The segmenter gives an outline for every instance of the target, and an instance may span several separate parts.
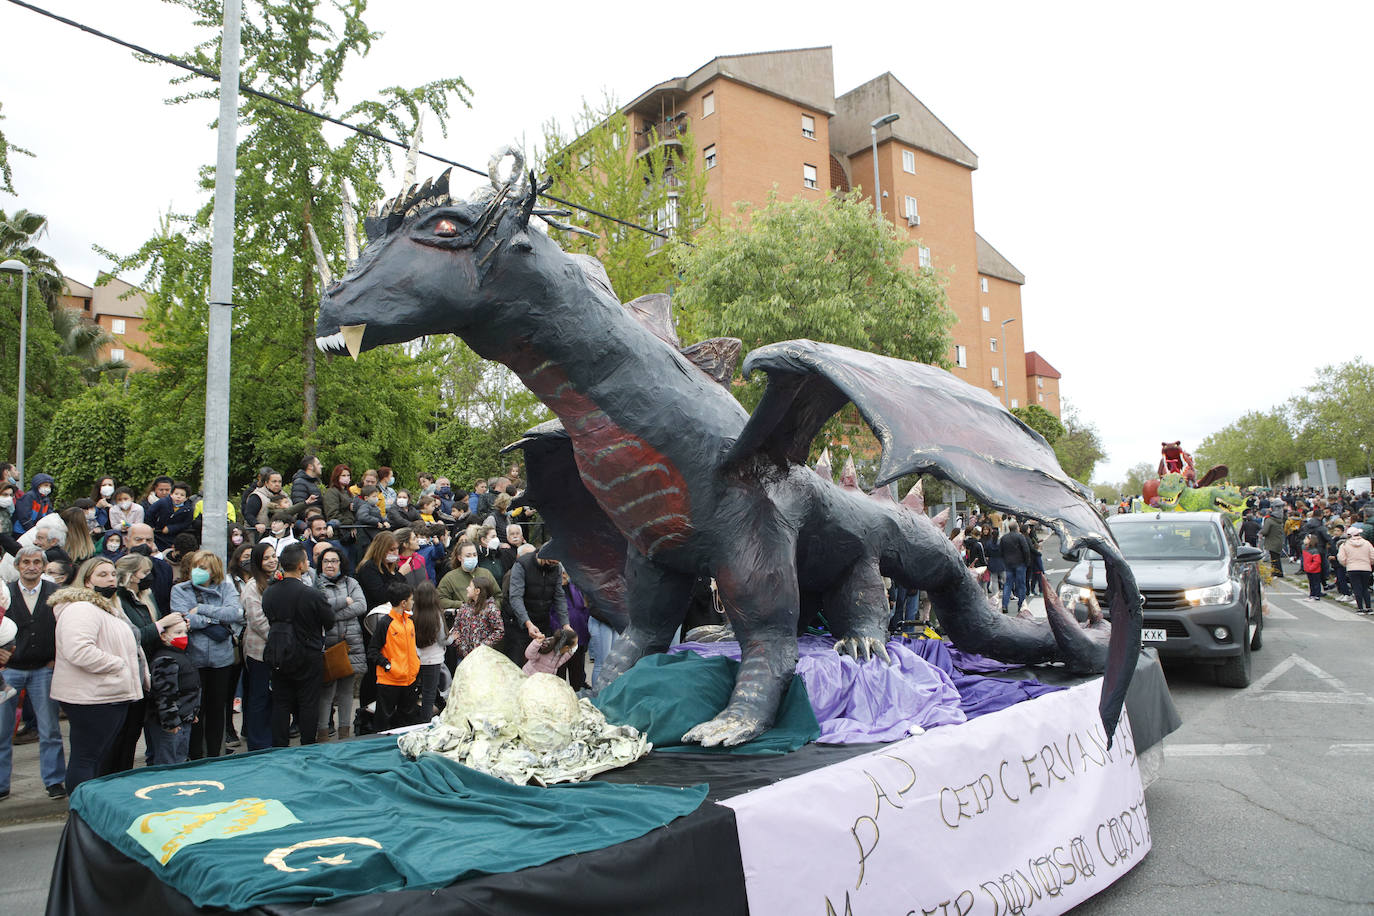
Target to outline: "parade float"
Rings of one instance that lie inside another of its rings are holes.
[[[552,534],[541,555],[561,560],[574,582],[625,625],[589,699],[542,681],[517,686],[514,673],[476,652],[459,667],[444,715],[408,734],[143,769],[84,784],[77,792],[54,873],[49,913],[222,910],[260,912],[722,912],[1064,912],[1127,873],[1151,847],[1143,787],[1162,738],[1179,724],[1155,658],[1140,651],[1141,596],[1086,489],[1064,474],[1047,443],[986,393],[934,368],[802,339],[756,349],[743,368],[767,374],[768,390],[751,416],[729,392],[739,341],[679,345],[665,296],[621,304],[595,259],[565,253],[540,226],[565,229],[564,213],[539,207],[540,186],[519,160],[504,177],[494,156],[491,186],[469,200],[450,195],[447,175],[411,188],[366,217],[367,246],[340,282],[326,282],[317,331],[321,350],[345,355],[438,333],[459,334],[479,355],[507,364],[558,417],[515,444],[527,458],[528,494]],[[1051,598],[1046,621],[997,614],[949,541],[917,507],[894,501],[887,484],[920,472],[960,485],[985,505],[1048,525],[1066,554],[1094,552],[1104,560],[1110,621],[1085,628]],[[841,486],[805,465],[812,439],[831,415],[852,401],[883,447],[874,492]],[[928,594],[949,639],[888,640],[885,578]],[[670,648],[697,576],[715,578],[729,631]]]

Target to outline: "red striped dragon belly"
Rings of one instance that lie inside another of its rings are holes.
[[[691,533],[689,489],[680,471],[656,448],[623,428],[571,384],[561,367],[547,360],[524,371],[514,366],[528,388],[557,414],[572,440],[574,455],[584,484],[618,529],[646,557],[684,544]]]

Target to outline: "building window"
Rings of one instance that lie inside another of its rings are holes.
[[[660,232],[666,235],[672,235],[678,226],[678,195],[674,193],[669,193],[662,208],[658,210],[655,216],[655,228]],[[664,244],[666,239],[654,235],[651,240],[651,250],[656,250]]]
[[[1019,407],[1019,399],[1012,398],[1010,402],[1010,408],[1015,408]]]
[[[712,144],[704,148],[703,152],[704,162],[704,168],[707,170],[714,168],[717,163],[716,145]]]
[[[916,226],[920,225],[920,221],[917,198],[907,195],[905,198],[905,215],[909,226]]]
[[[818,189],[818,178],[816,165],[804,164],[803,169],[803,182],[805,187],[809,189]]]
[[[592,162],[592,157],[590,151],[582,151],[578,153],[578,166],[579,170],[587,170],[590,166]]]
[[[995,366],[991,368],[991,376],[994,387],[1001,387],[1000,368]]]
[[[998,338],[990,338],[990,350],[994,353],[998,351]]]
[[[982,321],[990,321],[990,306],[982,306],[981,311],[981,315]]]
[[[1042,404],[1044,403],[1044,396],[1043,392],[1038,392],[1037,395],[1038,402]]]
[[[706,93],[702,98],[702,117],[704,118],[713,114],[715,110],[714,92]]]
[[[113,360],[123,360],[125,357],[125,350],[121,348],[112,348],[110,352],[110,358]]]
[[[1044,379],[1041,377],[1037,377],[1036,381],[1038,389],[1043,389],[1044,385]]]
[[[921,245],[918,249],[919,259],[919,266],[922,268],[930,268],[932,265],[931,250],[927,247]]]
[[[807,115],[801,115],[802,129],[802,133],[805,138],[811,139],[815,139],[815,120],[813,116]]]
[[[111,330],[113,334],[121,335],[126,333],[126,320],[121,318],[112,319],[112,326]]]
[[[955,361],[957,366],[961,368],[967,368],[967,358],[966,347],[962,345],[956,345],[955,350]]]
[[[982,293],[987,293],[989,289],[988,279],[985,276],[980,279],[980,289]]]
[[[916,174],[915,157],[914,152],[909,150],[902,150],[902,164],[904,172],[911,174]]]

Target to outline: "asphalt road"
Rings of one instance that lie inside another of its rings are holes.
[[[1252,686],[1243,690],[1219,688],[1207,666],[1166,664],[1166,679],[1185,724],[1166,740],[1163,772],[1146,793],[1153,848],[1142,864],[1098,896],[1072,911],[1077,916],[1129,914],[1168,916],[1193,913],[1328,914],[1374,913],[1374,782],[1369,777],[1374,764],[1374,622],[1333,601],[1307,602],[1304,588],[1279,583],[1267,590],[1264,648],[1253,655]]]
[[[1254,681],[1246,691],[1218,687],[1206,666],[1166,665],[1169,686],[1185,724],[1167,740],[1162,773],[1146,793],[1153,847],[1143,863],[1097,897],[1074,910],[1074,916],[1175,916],[1198,913],[1293,914],[1374,913],[1374,781],[1368,777],[1374,765],[1374,621],[1330,600],[1317,604],[1300,599],[1305,590],[1279,583],[1268,590],[1264,649],[1254,654]],[[9,914],[42,913],[62,821],[0,828],[0,911]],[[1045,555],[1052,583],[1057,584],[1065,568],[1049,544]]]

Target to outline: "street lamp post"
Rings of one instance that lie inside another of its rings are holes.
[[[870,125],[871,131],[871,139],[874,175],[874,194],[875,208],[881,216],[883,210],[881,200],[882,195],[880,186],[879,165],[877,146],[877,129],[881,126],[894,122],[900,118],[899,113],[891,113],[873,120]]]
[[[27,319],[27,290],[30,271],[28,265],[20,261],[12,259],[0,263],[0,270],[21,272],[21,314],[16,444],[16,458],[17,476],[21,483],[25,480],[24,473],[26,379]]]
[[[1013,317],[1001,321],[1001,339],[1000,344],[1003,354],[1003,364],[1002,383],[1005,392],[1004,397],[1005,404],[1010,410],[1009,397],[1009,381],[1007,375],[1007,343],[1005,335],[1005,327],[1010,323],[1014,322],[1017,318]]]

